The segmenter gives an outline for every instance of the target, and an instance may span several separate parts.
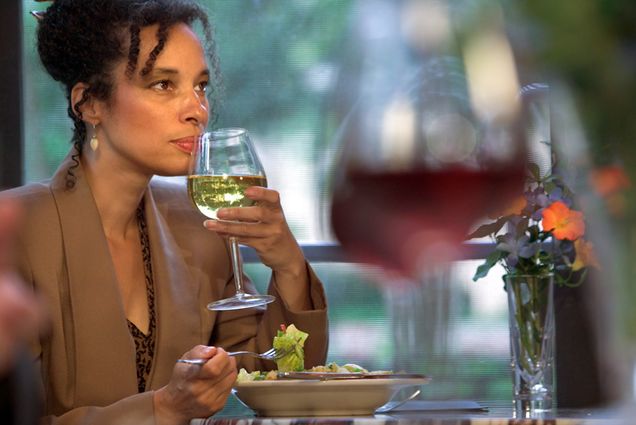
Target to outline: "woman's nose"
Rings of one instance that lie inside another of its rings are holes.
[[[192,92],[187,94],[187,96],[182,114],[182,119],[187,122],[191,122],[197,125],[201,125],[206,126],[209,114],[208,109],[208,101],[206,97],[195,90],[192,90]]]

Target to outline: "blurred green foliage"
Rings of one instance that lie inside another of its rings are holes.
[[[318,132],[321,125],[320,111],[324,89],[312,85],[312,72],[318,72],[335,58],[337,48],[345,32],[349,12],[353,4],[352,0],[333,0],[307,1],[210,0],[200,2],[209,9],[215,30],[217,47],[223,75],[224,96],[215,113],[219,119],[211,126],[246,126],[254,133],[279,135],[288,130],[311,132]],[[66,116],[66,100],[59,85],[53,82],[40,65],[35,44],[36,19],[29,15],[29,10],[43,10],[43,4],[30,0],[24,3],[24,32],[26,117],[30,117],[26,130],[27,148],[27,181],[48,177],[55,169],[70,147],[71,123]],[[278,137],[276,149],[290,149],[307,161],[312,161],[316,152],[320,151],[324,140],[315,140],[316,146],[311,149],[291,143],[284,138]]]
[[[216,0],[206,2],[216,25],[217,44],[225,86],[225,98],[220,113],[218,126],[230,126],[245,122],[263,132],[273,129],[277,132],[309,124],[315,126],[317,122],[307,122],[308,118],[318,116],[316,109],[320,104],[321,92],[312,90],[308,82],[308,73],[313,67],[329,61],[343,36],[352,2],[339,0],[303,1],[286,2],[278,1],[252,1]]]
[[[601,163],[614,161],[617,157],[624,159],[627,165],[633,165],[636,139],[636,84],[636,2],[629,0],[582,0],[575,2],[556,2],[548,0],[536,0],[529,2],[521,2],[530,24],[534,26],[536,65],[553,77],[563,79],[572,91],[592,148],[592,157]]]

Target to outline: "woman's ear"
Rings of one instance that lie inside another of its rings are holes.
[[[100,120],[99,106],[97,104],[98,101],[88,92],[90,86],[83,82],[79,82],[71,88],[70,99],[74,114],[84,121],[91,123],[98,123]]]

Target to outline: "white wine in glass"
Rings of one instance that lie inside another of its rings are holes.
[[[190,170],[188,178],[188,194],[200,212],[208,218],[217,220],[217,212],[220,208],[253,206],[256,202],[244,196],[245,188],[252,186],[267,186],[267,181],[263,168],[250,140],[248,132],[241,128],[227,128],[204,133],[198,139],[192,154]],[[207,309],[216,311],[241,309],[264,305],[274,301],[275,297],[268,295],[257,295],[249,294],[244,291],[242,264],[237,237],[229,237],[236,292],[234,296],[209,303]]]

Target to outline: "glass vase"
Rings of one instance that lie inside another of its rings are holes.
[[[513,404],[516,417],[537,417],[542,412],[550,411],[555,404],[555,322],[553,302],[554,275],[506,275],[504,279],[508,300],[512,375],[513,379]]]

